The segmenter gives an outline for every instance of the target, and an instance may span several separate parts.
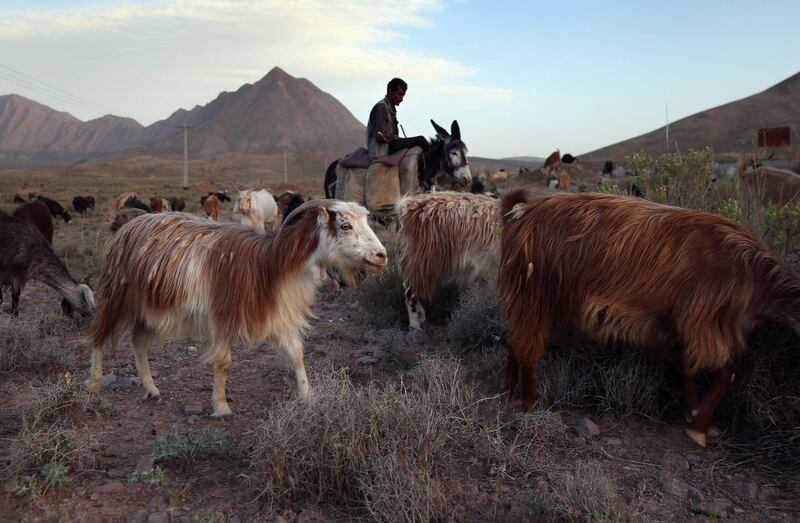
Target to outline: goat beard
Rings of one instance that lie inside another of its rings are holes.
[[[358,270],[350,269],[343,271],[330,267],[326,271],[329,277],[338,283],[340,287],[354,287],[366,278],[367,270]]]

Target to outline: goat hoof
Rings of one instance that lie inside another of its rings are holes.
[[[707,434],[709,438],[716,438],[721,436],[721,431],[717,426],[713,425],[708,429],[709,430]]]
[[[99,391],[101,384],[100,380],[93,380],[89,378],[84,380],[83,384],[86,389],[90,392],[95,393]]]
[[[696,443],[703,448],[707,448],[707,434],[698,431],[690,428],[686,428],[685,431],[687,435]]]
[[[226,404],[219,406],[215,408],[214,413],[210,414],[212,418],[221,419],[228,419],[234,417],[230,407]]]
[[[160,392],[156,389],[151,391],[146,391],[146,392],[143,399],[148,400],[160,401]]]

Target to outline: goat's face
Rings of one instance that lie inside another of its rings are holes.
[[[379,272],[386,267],[388,260],[386,250],[369,225],[367,219],[369,213],[364,207],[353,203],[338,201],[322,209],[318,216],[318,223],[320,239],[319,246],[321,251],[320,261],[339,276],[340,280],[347,285],[354,285],[360,271]]]
[[[94,312],[96,305],[94,295],[90,287],[85,284],[78,284],[69,299],[63,297],[61,304],[62,312],[68,316],[73,316],[73,312],[77,311],[86,316]]]

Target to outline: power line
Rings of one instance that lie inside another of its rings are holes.
[[[99,103],[93,102],[87,99],[71,93],[63,89],[38,79],[4,64],[0,64],[0,76],[6,80],[26,88],[35,90],[39,93],[52,97],[62,102],[67,103],[96,111],[125,115],[125,113],[114,109]]]

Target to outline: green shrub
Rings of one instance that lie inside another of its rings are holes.
[[[231,440],[230,433],[208,428],[199,433],[190,433],[185,436],[181,436],[177,433],[163,434],[157,437],[154,445],[153,458],[155,462],[174,460],[190,463],[201,457],[222,454],[230,447]]]

